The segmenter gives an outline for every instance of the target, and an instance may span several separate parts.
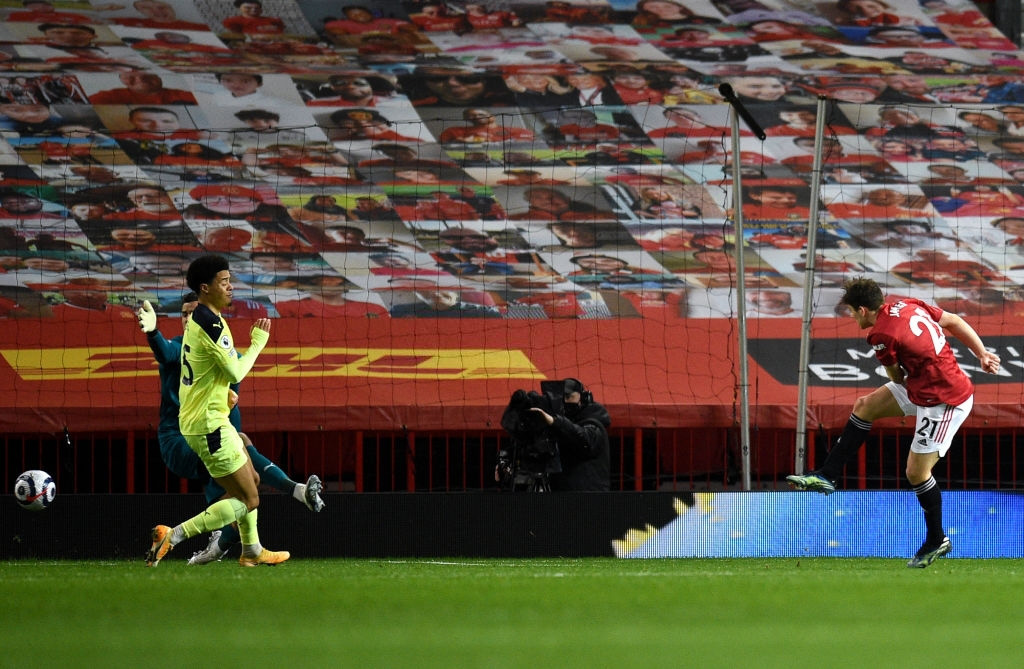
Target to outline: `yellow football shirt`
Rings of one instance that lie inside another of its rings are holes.
[[[269,339],[269,333],[261,329],[252,329],[252,344],[243,356],[237,354],[230,329],[224,319],[201,303],[194,311],[186,327],[182,342],[181,373],[179,388],[180,409],[179,418],[180,430],[183,435],[206,435],[229,423],[228,389],[231,384],[240,382],[250,370]]]

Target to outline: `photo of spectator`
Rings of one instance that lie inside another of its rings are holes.
[[[341,7],[341,16],[324,22],[324,29],[329,35],[343,37],[350,35],[362,35],[367,33],[397,35],[414,32],[415,28],[412,23],[403,19],[375,14],[370,6],[358,5],[349,5]]]
[[[526,210],[513,210],[509,217],[512,220],[536,220],[583,221],[616,220],[616,216],[612,211],[602,210],[595,206],[582,201],[576,200],[554,187],[534,187],[524,189],[521,196],[527,206]]]
[[[187,193],[195,202],[186,206],[182,212],[186,221],[237,219],[247,221],[256,231],[252,248],[256,251],[291,251],[296,252],[312,250],[308,243],[303,240],[297,226],[283,205],[268,202],[268,197],[257,190],[233,185],[208,185],[195,187]]]
[[[433,138],[423,132],[422,128],[414,128],[421,136],[407,136],[393,129],[394,123],[377,110],[373,109],[352,108],[335,111],[330,116],[331,126],[328,131],[332,141],[415,142],[427,141]],[[407,123],[411,127],[419,124]]]
[[[285,23],[279,17],[264,15],[263,3],[259,0],[234,0],[233,4],[237,13],[223,20],[222,25],[227,32],[237,34],[256,39],[279,35],[285,33]]]
[[[678,24],[692,24],[697,25],[722,23],[722,19],[713,15],[707,16],[696,15],[688,6],[674,0],[640,0],[636,5],[636,14],[631,25],[647,27],[674,26]]]
[[[34,223],[38,224],[47,221],[57,221],[63,218],[62,209],[43,199],[34,195],[30,191],[16,190],[0,191],[0,221],[14,222],[21,226]]]
[[[264,108],[301,104],[301,99],[290,77],[283,75],[240,72],[219,72],[211,77],[197,74],[194,78],[194,87],[202,103],[207,107]]]
[[[972,216],[998,217],[1024,215],[1024,196],[1020,187],[984,184],[943,186],[937,191],[932,193],[933,203],[942,214],[949,217]]]
[[[806,196],[803,188],[787,185],[765,184],[756,186],[751,186],[743,190],[744,199],[742,212],[745,219],[756,220],[807,220],[810,210],[806,203]]]
[[[535,185],[540,186],[570,185],[570,182],[560,179],[550,178],[540,171],[536,170],[522,169],[505,169],[502,177],[495,181],[495,185],[521,186]]]
[[[245,165],[264,169],[270,167],[306,167],[312,169],[322,169],[328,167],[348,167],[348,162],[342,153],[334,144],[327,142],[305,142],[301,144],[273,144],[262,147],[258,145],[247,147],[240,158]]]
[[[654,253],[655,257],[660,253],[693,251],[711,249],[722,249],[726,243],[726,235],[721,227],[680,225],[663,224],[656,227],[630,225],[629,229],[633,232],[636,241],[643,250]]]
[[[649,288],[663,288],[682,283],[677,277],[660,269],[646,268],[632,264],[621,255],[592,254],[574,254],[568,261],[578,268],[567,273],[567,278],[580,285],[615,289],[628,288],[632,289]]]
[[[864,221],[857,235],[866,247],[883,248],[913,248],[952,249],[960,246],[960,240],[948,228],[943,231],[935,228],[936,219],[896,219],[883,221]]]
[[[232,117],[243,125],[229,128],[226,133],[231,142],[232,152],[236,154],[244,153],[246,149],[273,144],[294,144],[301,145],[308,142],[327,138],[318,129],[310,127],[313,122],[307,121],[304,127],[289,127],[289,125],[297,125],[297,121],[282,125],[282,114],[275,110],[258,107],[234,111]]]
[[[556,113],[553,123],[545,129],[544,134],[549,143],[555,144],[578,143],[592,143],[619,139],[622,133],[617,125],[601,122],[594,111],[587,109],[564,109]]]
[[[609,105],[622,105],[622,99],[614,87],[600,74],[588,72],[568,73],[565,77],[566,83],[571,87],[571,91],[567,94],[569,101],[569,106],[577,105],[584,106]]]
[[[958,112],[957,118],[966,133],[971,136],[978,135],[994,135],[1007,134],[1008,129],[1002,119],[995,115],[979,110],[975,111],[969,110]],[[1006,118],[1004,113],[1002,118]]]
[[[732,88],[737,99],[746,104],[770,103],[784,101],[790,90],[785,82],[778,77],[762,77],[730,77],[723,83],[728,83]]]
[[[434,158],[429,158],[421,156],[417,148],[397,143],[387,142],[373,144],[370,150],[383,157],[367,158],[358,161],[358,167],[388,167],[393,169],[446,168],[453,168],[458,167],[456,163],[448,159],[440,157]]]
[[[826,202],[826,206],[831,214],[837,218],[876,218],[880,219],[891,218],[929,218],[938,214],[923,193],[888,187],[863,189],[860,197],[853,202],[836,201]]]
[[[752,247],[759,250],[763,248],[771,248],[788,250],[806,249],[808,242],[808,225],[804,223],[787,223],[775,225],[768,223],[760,223],[756,228],[752,226],[744,231],[745,240]],[[816,242],[817,246],[824,249],[833,248],[849,248],[849,234],[842,230],[819,224],[816,236]]]
[[[556,108],[564,106],[573,106],[578,98],[578,93],[575,88],[554,74],[534,69],[522,71],[514,71],[504,76],[505,85],[514,95],[514,100],[517,105],[527,108]]]
[[[323,229],[333,225],[346,224],[351,219],[346,208],[339,203],[336,196],[325,194],[312,196],[301,205],[287,208],[288,215],[300,225],[312,226]]]
[[[919,249],[908,260],[892,265],[889,270],[892,275],[911,284],[929,283],[939,287],[958,288],[977,288],[1007,286],[1011,285],[1010,280],[987,264],[967,253],[958,253],[953,258],[948,252],[926,249]]]
[[[715,125],[706,121],[699,110],[698,105],[688,107],[684,106],[665,107],[661,113],[670,125],[649,130],[647,134],[651,139],[677,136],[684,137],[731,137],[731,127],[723,125]],[[752,135],[751,130],[741,126],[740,133],[746,135]]]
[[[891,5],[882,0],[838,0],[836,7],[839,12],[837,19],[837,25],[865,26],[914,26],[923,24],[923,20],[911,15],[901,15],[894,11]]]
[[[321,274],[288,282],[283,285],[294,288],[296,295],[291,299],[280,299],[280,292],[274,302],[275,307],[282,318],[385,318],[389,316],[387,308],[375,301],[371,294],[361,294],[358,300],[351,291],[353,287],[344,277],[327,274]]]
[[[760,288],[745,293],[748,315],[756,317],[763,316],[786,317],[800,316],[799,311],[794,307],[792,291],[778,288]]]
[[[162,188],[156,185],[139,184],[128,187],[112,187],[108,186],[77,192],[76,197],[102,198],[109,210],[102,215],[101,220],[107,224],[112,222],[137,224],[156,224],[162,227],[175,227],[182,219],[182,215],[172,197]]]
[[[641,103],[660,104],[665,100],[662,91],[655,87],[651,78],[642,72],[630,69],[613,71],[607,75],[623,104],[630,105]],[[626,59],[627,63],[633,59]]]
[[[465,32],[471,29],[464,14],[451,12],[444,1],[428,1],[418,4],[418,10],[409,14],[409,20],[421,30],[428,32],[439,31]]]
[[[694,219],[701,218],[702,214],[698,205],[674,194],[667,189],[650,186],[639,188],[640,201],[634,211],[640,218],[665,220],[680,219]]]
[[[355,198],[355,207],[349,210],[349,215],[357,220],[364,221],[398,221],[400,219],[392,204],[385,198],[381,198],[370,196],[363,196]]]
[[[424,288],[410,291],[394,291],[391,298],[395,301],[390,310],[390,315],[395,318],[501,318],[502,314],[487,293],[477,293],[471,296],[483,301],[470,301],[468,292],[445,288]]]
[[[478,69],[455,66],[419,66],[410,74],[399,76],[400,85],[414,106],[451,106],[455,107],[476,106],[510,106],[514,104],[514,94],[508,89],[501,75],[487,73]]]
[[[242,167],[242,162],[232,154],[226,146],[219,148],[214,146],[209,142],[197,142],[183,141],[184,142],[168,143],[168,152],[155,157],[152,163],[156,166],[178,166],[186,168],[208,168],[215,167],[238,168]]]
[[[118,129],[118,119],[106,121],[112,135],[126,154],[138,164],[152,164],[156,158],[169,152],[168,142],[181,140],[196,141],[207,137],[207,133],[190,124],[197,115],[186,113],[183,108],[143,106],[130,108],[126,116],[128,129]],[[189,123],[183,123],[182,118],[188,119]]]
[[[764,123],[764,132],[768,136],[814,137],[816,128],[816,112],[813,108],[805,107],[794,107],[792,108],[775,110],[776,121]],[[850,135],[857,134],[857,129],[845,123],[845,119],[838,110],[832,110],[827,129],[827,135]]]
[[[164,0],[134,0],[130,6],[141,16],[120,16],[111,18],[112,22],[123,26],[171,30],[208,31],[209,27],[205,22],[182,20],[176,13],[182,7],[176,8]]]
[[[487,225],[479,223],[460,223],[452,225],[443,221],[437,224],[419,224],[418,236],[424,246],[434,248],[443,253],[451,253],[481,256],[497,262],[506,262],[515,257],[528,247],[517,229],[493,224]]]
[[[515,116],[509,111],[498,112],[480,108],[467,108],[462,113],[462,118],[468,124],[461,127],[457,126],[445,128],[440,134],[439,140],[443,143],[458,143],[473,144],[527,142],[532,142],[535,138],[534,131],[513,125]]]
[[[329,75],[324,82],[303,79],[299,80],[299,91],[308,106],[350,107],[374,107],[389,104],[399,104],[406,100],[405,96],[398,94],[395,82],[390,79],[375,72],[356,71]]]
[[[558,221],[544,224],[538,223],[521,224],[524,235],[532,245],[552,251],[563,251],[567,249],[607,249],[612,252],[620,250],[637,248],[637,242],[621,224],[608,222],[570,221]]]

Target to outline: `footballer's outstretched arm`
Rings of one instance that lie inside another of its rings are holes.
[[[984,372],[994,374],[998,372],[1001,358],[996,354],[986,350],[980,337],[973,328],[961,316],[944,311],[939,321],[939,325],[948,331],[964,344],[978,359]]]
[[[263,318],[257,320],[251,331],[251,344],[247,351],[239,357],[233,352],[224,352],[220,359],[232,382],[233,383],[240,383],[252,368],[258,356],[269,340],[270,332],[270,319]]]
[[[249,349],[239,357],[227,339],[222,345],[223,329],[220,317],[209,310],[197,308],[191,320],[207,334],[210,349],[213,353],[216,365],[224,371],[232,383],[240,383],[253,366],[256,359],[269,340],[270,326],[270,318],[261,318],[256,321],[251,332],[251,343]]]

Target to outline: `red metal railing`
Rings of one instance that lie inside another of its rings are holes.
[[[314,432],[249,433],[259,451],[280,465],[295,481],[317,472],[332,491],[371,492],[469,491],[496,488],[493,476],[497,452],[505,437],[504,432],[472,431],[437,433],[415,432]],[[172,476],[161,461],[155,432],[117,432],[102,434],[0,436],[3,478],[9,485],[22,470],[37,468],[51,472],[64,493],[131,493],[200,492],[201,484]],[[743,466],[735,429],[630,429],[611,431],[612,490],[740,490]],[[1024,489],[1024,434],[1011,430],[961,430],[949,453],[936,469],[936,474],[946,489]],[[906,487],[903,471],[910,440],[909,430],[875,430],[844,475],[843,487],[858,489],[897,489]],[[757,490],[783,489],[785,476],[793,471],[794,435],[790,430],[753,430],[751,434],[751,486]],[[807,470],[822,460],[836,434],[820,431],[809,434]]]

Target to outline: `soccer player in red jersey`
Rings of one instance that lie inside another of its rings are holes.
[[[953,437],[972,409],[974,388],[970,379],[960,367],[943,331],[948,330],[974,354],[982,371],[994,374],[1000,369],[1000,356],[987,350],[975,330],[959,316],[910,297],[885,303],[881,287],[872,279],[856,278],[846,283],[840,303],[846,305],[861,329],[869,329],[867,340],[890,379],[888,383],[856,401],[848,423],[822,467],[803,476],[795,475],[786,478],[794,488],[830,494],[845,464],[856,454],[869,432],[872,420],[916,414],[915,432],[906,467],[906,475],[924,512],[927,534],[922,546],[908,563],[908,567],[924,568],[953,548],[943,529],[941,494],[931,470],[950,447]]]

